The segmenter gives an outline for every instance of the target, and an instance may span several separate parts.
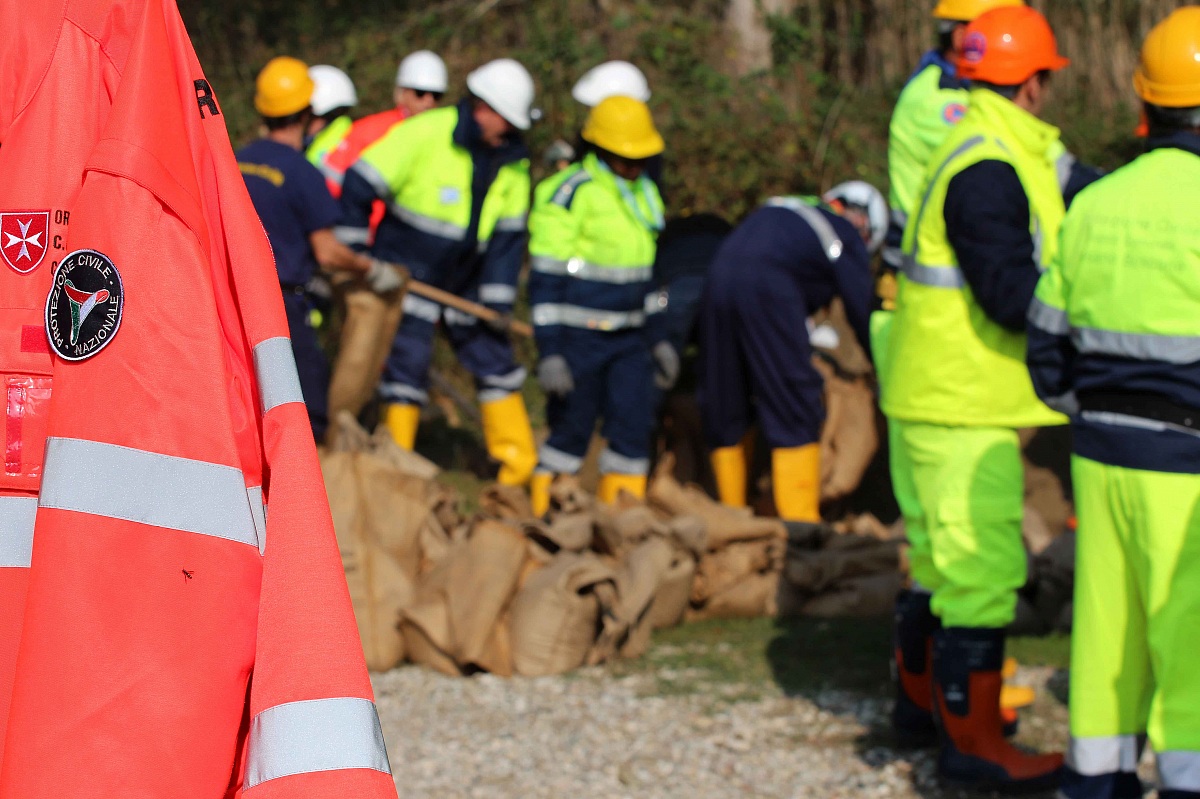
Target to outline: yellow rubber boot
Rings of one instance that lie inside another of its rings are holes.
[[[820,452],[818,444],[814,443],[803,447],[772,449],[772,478],[775,503],[780,518],[791,521],[820,522],[819,504],[820,494]]]
[[[747,460],[745,450],[741,444],[714,449],[709,456],[714,473],[718,496],[721,503],[731,507],[741,508],[746,506]]]
[[[392,403],[385,406],[384,419],[385,424],[392,438],[398,446],[406,450],[412,451],[414,447],[416,434],[418,429],[421,409],[417,405],[397,403]]]
[[[610,504],[614,502],[622,490],[626,491],[636,498],[643,499],[646,493],[647,479],[646,475],[638,475],[607,473],[602,475],[597,491],[597,496],[600,501]]]
[[[553,473],[537,471],[532,475],[529,486],[531,506],[534,515],[541,518],[548,512],[550,504],[550,490],[554,477]]]
[[[501,485],[522,486],[529,482],[538,460],[531,427],[523,400],[520,394],[513,393],[501,399],[482,403],[481,408],[485,443],[489,455],[501,464],[497,480]]]

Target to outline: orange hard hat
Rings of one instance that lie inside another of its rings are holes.
[[[959,73],[962,78],[1006,86],[1018,85],[1041,71],[1061,69],[1069,64],[1069,60],[1059,54],[1056,39],[1045,17],[1035,9],[1025,6],[1010,6],[993,9],[980,16],[967,26],[963,43],[963,50],[958,62]]]

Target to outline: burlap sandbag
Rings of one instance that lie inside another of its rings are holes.
[[[332,513],[343,566],[367,665],[374,670],[388,670],[404,659],[405,651],[403,638],[397,626],[400,611],[412,598],[412,578],[402,567],[372,536],[370,503],[364,500],[360,467],[371,457],[363,453],[329,452],[322,457],[321,465]]]
[[[411,579],[416,579],[421,561],[420,532],[432,517],[435,494],[428,482],[405,474],[389,463],[370,454],[361,453],[357,463],[360,489],[364,498],[363,511],[371,534],[375,542],[400,563]]]
[[[823,375],[826,418],[820,435],[821,458],[821,500],[840,499],[857,489],[878,448],[875,400],[873,393],[863,377],[849,379],[839,375],[829,364],[819,357],[814,357],[813,364]]]
[[[593,514],[589,513],[558,514],[550,523],[538,521],[526,522],[523,526],[526,536],[551,555],[556,554],[560,551],[573,552],[581,552],[591,548],[594,538]]]
[[[707,553],[699,560],[692,586],[691,601],[693,605],[700,606],[751,575],[780,570],[787,543],[774,539],[761,539],[756,541],[735,542],[717,551]]]
[[[452,544],[450,551],[419,583],[415,600],[403,613],[406,622],[416,626],[433,647],[449,656],[461,668],[483,668],[485,664],[500,674],[511,673],[511,664],[503,661],[496,654],[495,628],[515,593],[528,553],[527,541],[520,531],[504,523],[486,520],[477,523],[466,538]]]
[[[479,498],[479,512],[484,518],[521,522],[534,518],[528,495],[524,489],[518,486],[506,486],[498,484],[493,484],[483,489]]]
[[[562,673],[583,665],[595,642],[599,625],[600,603],[595,591],[601,583],[613,587],[616,578],[615,571],[592,553],[559,553],[550,564],[532,573],[513,601],[511,611],[511,633],[514,665],[517,673],[527,676],[542,676]]]
[[[800,611],[805,615],[827,618],[838,617],[865,617],[886,615],[893,612],[896,596],[904,584],[905,576],[899,572],[886,572],[851,578],[838,582],[819,595],[804,603]]]
[[[713,500],[697,487],[680,485],[666,468],[659,467],[649,488],[647,498],[650,505],[670,516],[694,516],[703,520],[707,534],[707,545],[710,550],[719,550],[731,542],[767,538],[786,539],[786,530],[781,520],[753,516],[749,509],[735,509],[727,507]]]
[[[688,606],[692,584],[696,571],[696,560],[689,554],[675,551],[671,565],[661,579],[653,601],[646,615],[646,623],[650,629],[661,629],[674,626],[681,622]]]
[[[669,527],[648,507],[644,505],[625,507],[615,504],[598,506],[595,513],[597,536],[597,550],[621,560],[631,550],[653,536],[668,536],[670,532]]]
[[[627,629],[618,647],[621,656],[630,658],[642,656],[648,647],[652,626],[647,616],[655,597],[670,569],[674,558],[674,548],[665,538],[655,537],[646,540],[628,552],[617,575],[618,606],[617,615]]]
[[[871,545],[854,548],[830,548],[815,552],[790,552],[784,571],[785,579],[795,588],[814,594],[821,593],[834,584],[845,579],[882,573],[900,573],[899,543],[895,542],[875,542]]]
[[[330,418],[335,418],[340,411],[347,411],[356,417],[373,396],[402,315],[402,292],[395,292],[385,297],[378,295],[356,282],[349,284],[343,293],[345,311],[337,357],[333,365],[328,396],[328,411]]]
[[[777,612],[776,595],[781,575],[775,571],[749,574],[739,581],[726,587],[722,592],[711,597],[703,606],[689,608],[685,616],[686,620],[693,621],[722,618],[753,618],[767,616],[775,616]]]

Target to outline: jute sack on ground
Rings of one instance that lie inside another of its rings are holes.
[[[589,513],[558,514],[550,523],[539,521],[527,521],[523,526],[526,536],[551,555],[556,554],[560,551],[581,552],[591,548],[594,540],[594,530],[593,515]]]
[[[534,518],[527,492],[522,487],[492,484],[481,491],[479,502],[479,512],[484,518],[522,522]]]
[[[592,553],[561,552],[548,565],[533,572],[511,603],[511,638],[515,672],[527,676],[542,676],[562,673],[579,667],[585,663],[597,639],[603,598],[607,614],[612,614],[616,575],[614,569]]]
[[[498,629],[515,592],[529,554],[529,543],[520,531],[505,523],[485,520],[474,525],[467,537],[452,544],[449,553],[418,584],[415,601],[402,614],[404,636],[419,643],[409,647],[412,658],[429,657],[427,665],[447,671],[447,659],[460,671],[481,669],[505,676],[512,674],[511,652],[507,629]]]
[[[692,585],[691,604],[697,607],[701,606],[751,575],[777,571],[782,567],[783,556],[787,543],[776,539],[761,539],[756,541],[734,542],[714,552],[707,553],[700,558]]]
[[[368,667],[374,670],[388,670],[404,659],[405,652],[403,639],[397,627],[401,608],[411,600],[415,574],[409,574],[402,566],[372,535],[372,509],[363,496],[359,466],[371,457],[363,453],[332,452],[322,455],[321,466],[333,516],[341,558]]]
[[[826,618],[841,617],[865,617],[885,615],[893,611],[896,596],[904,584],[905,576],[898,571],[849,578],[841,581],[828,588],[825,592],[803,603],[799,611],[804,615]]]
[[[721,592],[710,597],[704,605],[697,607],[689,607],[684,620],[691,621],[724,618],[747,618],[768,617],[777,615],[776,596],[781,577],[777,570],[763,573],[753,573],[745,576],[737,582],[725,587]]]
[[[642,656],[648,647],[653,626],[648,616],[653,603],[670,571],[675,554],[674,547],[664,538],[657,537],[647,539],[627,553],[618,572],[616,581],[618,600],[616,615],[626,628],[617,650],[622,657],[632,658]]]
[[[328,398],[329,418],[335,418],[340,411],[347,411],[356,417],[372,397],[379,380],[402,314],[402,292],[395,292],[383,298],[356,282],[350,282],[343,293],[345,312],[337,356],[333,365]]]
[[[786,539],[786,529],[780,520],[753,516],[749,509],[732,509],[713,500],[695,486],[682,486],[671,476],[669,458],[665,458],[656,471],[648,491],[647,499],[651,506],[671,516],[695,516],[704,521],[707,537],[707,547],[711,550],[719,550],[730,542],[766,538]]]
[[[880,542],[874,539],[865,539],[868,543],[864,546],[840,548],[831,547],[815,552],[790,552],[784,571],[785,579],[795,588],[813,594],[819,594],[844,579],[882,573],[898,573],[900,569],[900,547],[898,542]]]
[[[630,507],[599,505],[595,512],[597,537],[596,548],[603,553],[621,559],[631,550],[652,537],[666,537],[670,535],[669,527],[652,509],[644,505],[639,505]]]

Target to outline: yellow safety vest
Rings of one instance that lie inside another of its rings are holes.
[[[899,419],[949,425],[1015,427],[1043,426],[1066,423],[1066,418],[1045,406],[1035,395],[1025,364],[1025,335],[1002,328],[987,316],[968,287],[946,234],[944,205],[950,181],[960,172],[984,159],[1012,164],[1029,199],[1036,260],[1044,267],[1054,254],[1064,209],[1054,164],[1047,156],[1060,131],[987,89],[971,90],[968,112],[935,153],[918,208],[909,221],[904,238],[905,265],[898,282],[897,307],[891,326],[888,350],[889,367],[882,389],[881,406],[887,415]]]

